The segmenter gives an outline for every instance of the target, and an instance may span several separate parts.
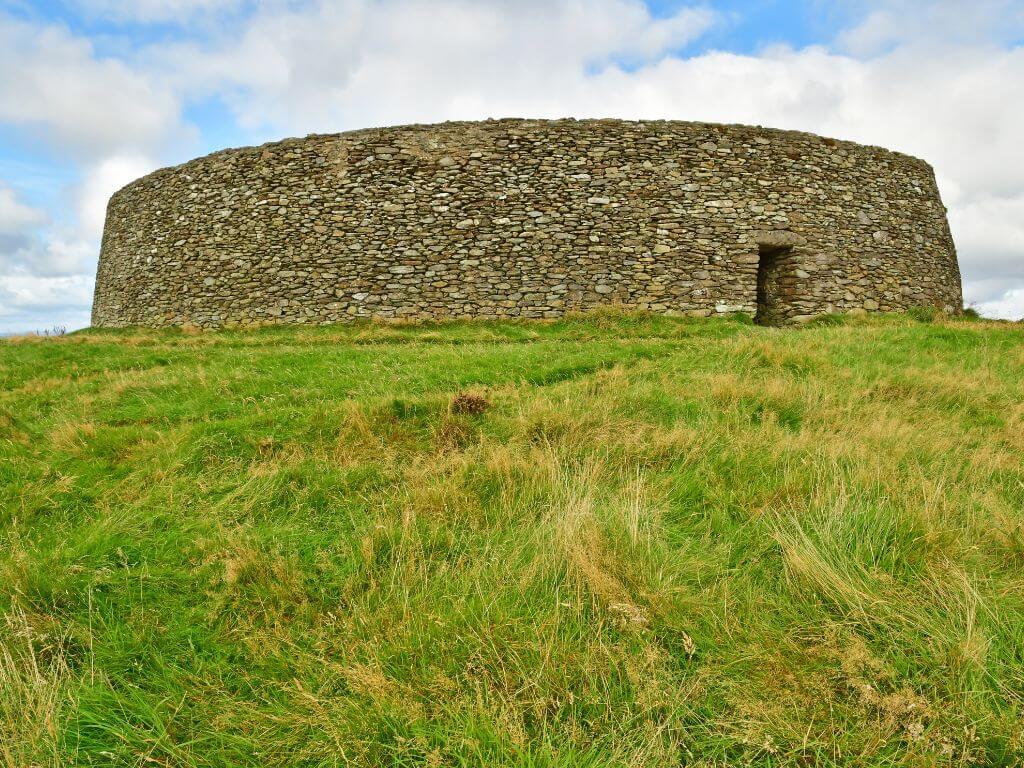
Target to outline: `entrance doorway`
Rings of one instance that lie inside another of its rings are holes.
[[[762,325],[773,326],[781,325],[786,318],[787,303],[786,299],[793,289],[790,266],[793,254],[793,247],[781,246],[759,245],[759,258],[757,276],[757,311],[755,315],[755,323]]]

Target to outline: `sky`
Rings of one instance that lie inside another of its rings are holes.
[[[618,117],[743,123],[806,131],[881,146],[922,157],[934,166],[958,249],[967,303],[990,317],[1024,318],[1024,0],[370,0],[0,0],[0,333],[87,326],[106,203],[112,192],[141,175],[215,150],[295,136],[383,125],[495,117]]]

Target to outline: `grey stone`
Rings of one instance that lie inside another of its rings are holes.
[[[752,238],[757,245],[766,248],[790,248],[798,246],[803,246],[807,244],[807,239],[796,233],[786,230],[763,230],[752,232]]]

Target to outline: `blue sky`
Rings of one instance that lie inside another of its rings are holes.
[[[324,0],[0,0],[0,333],[86,324],[106,199],[116,188],[151,170],[218,149],[295,135],[373,125],[495,116],[665,118],[743,122],[806,130],[894,148],[924,157],[934,164],[960,253],[967,299],[990,315],[1024,317],[1024,154],[1018,147],[1024,117],[1024,4],[1014,0],[708,0]]]

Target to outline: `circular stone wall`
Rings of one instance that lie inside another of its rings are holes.
[[[328,323],[361,317],[549,317],[609,304],[658,312],[703,315],[740,311],[774,324],[834,311],[892,311],[926,304],[957,312],[963,306],[956,254],[932,170],[925,162],[902,154],[806,134],[749,127],[667,121],[571,120],[499,120],[371,129],[223,151],[139,178],[110,199],[98,270],[92,319],[95,326],[191,324],[204,327],[264,322]]]

